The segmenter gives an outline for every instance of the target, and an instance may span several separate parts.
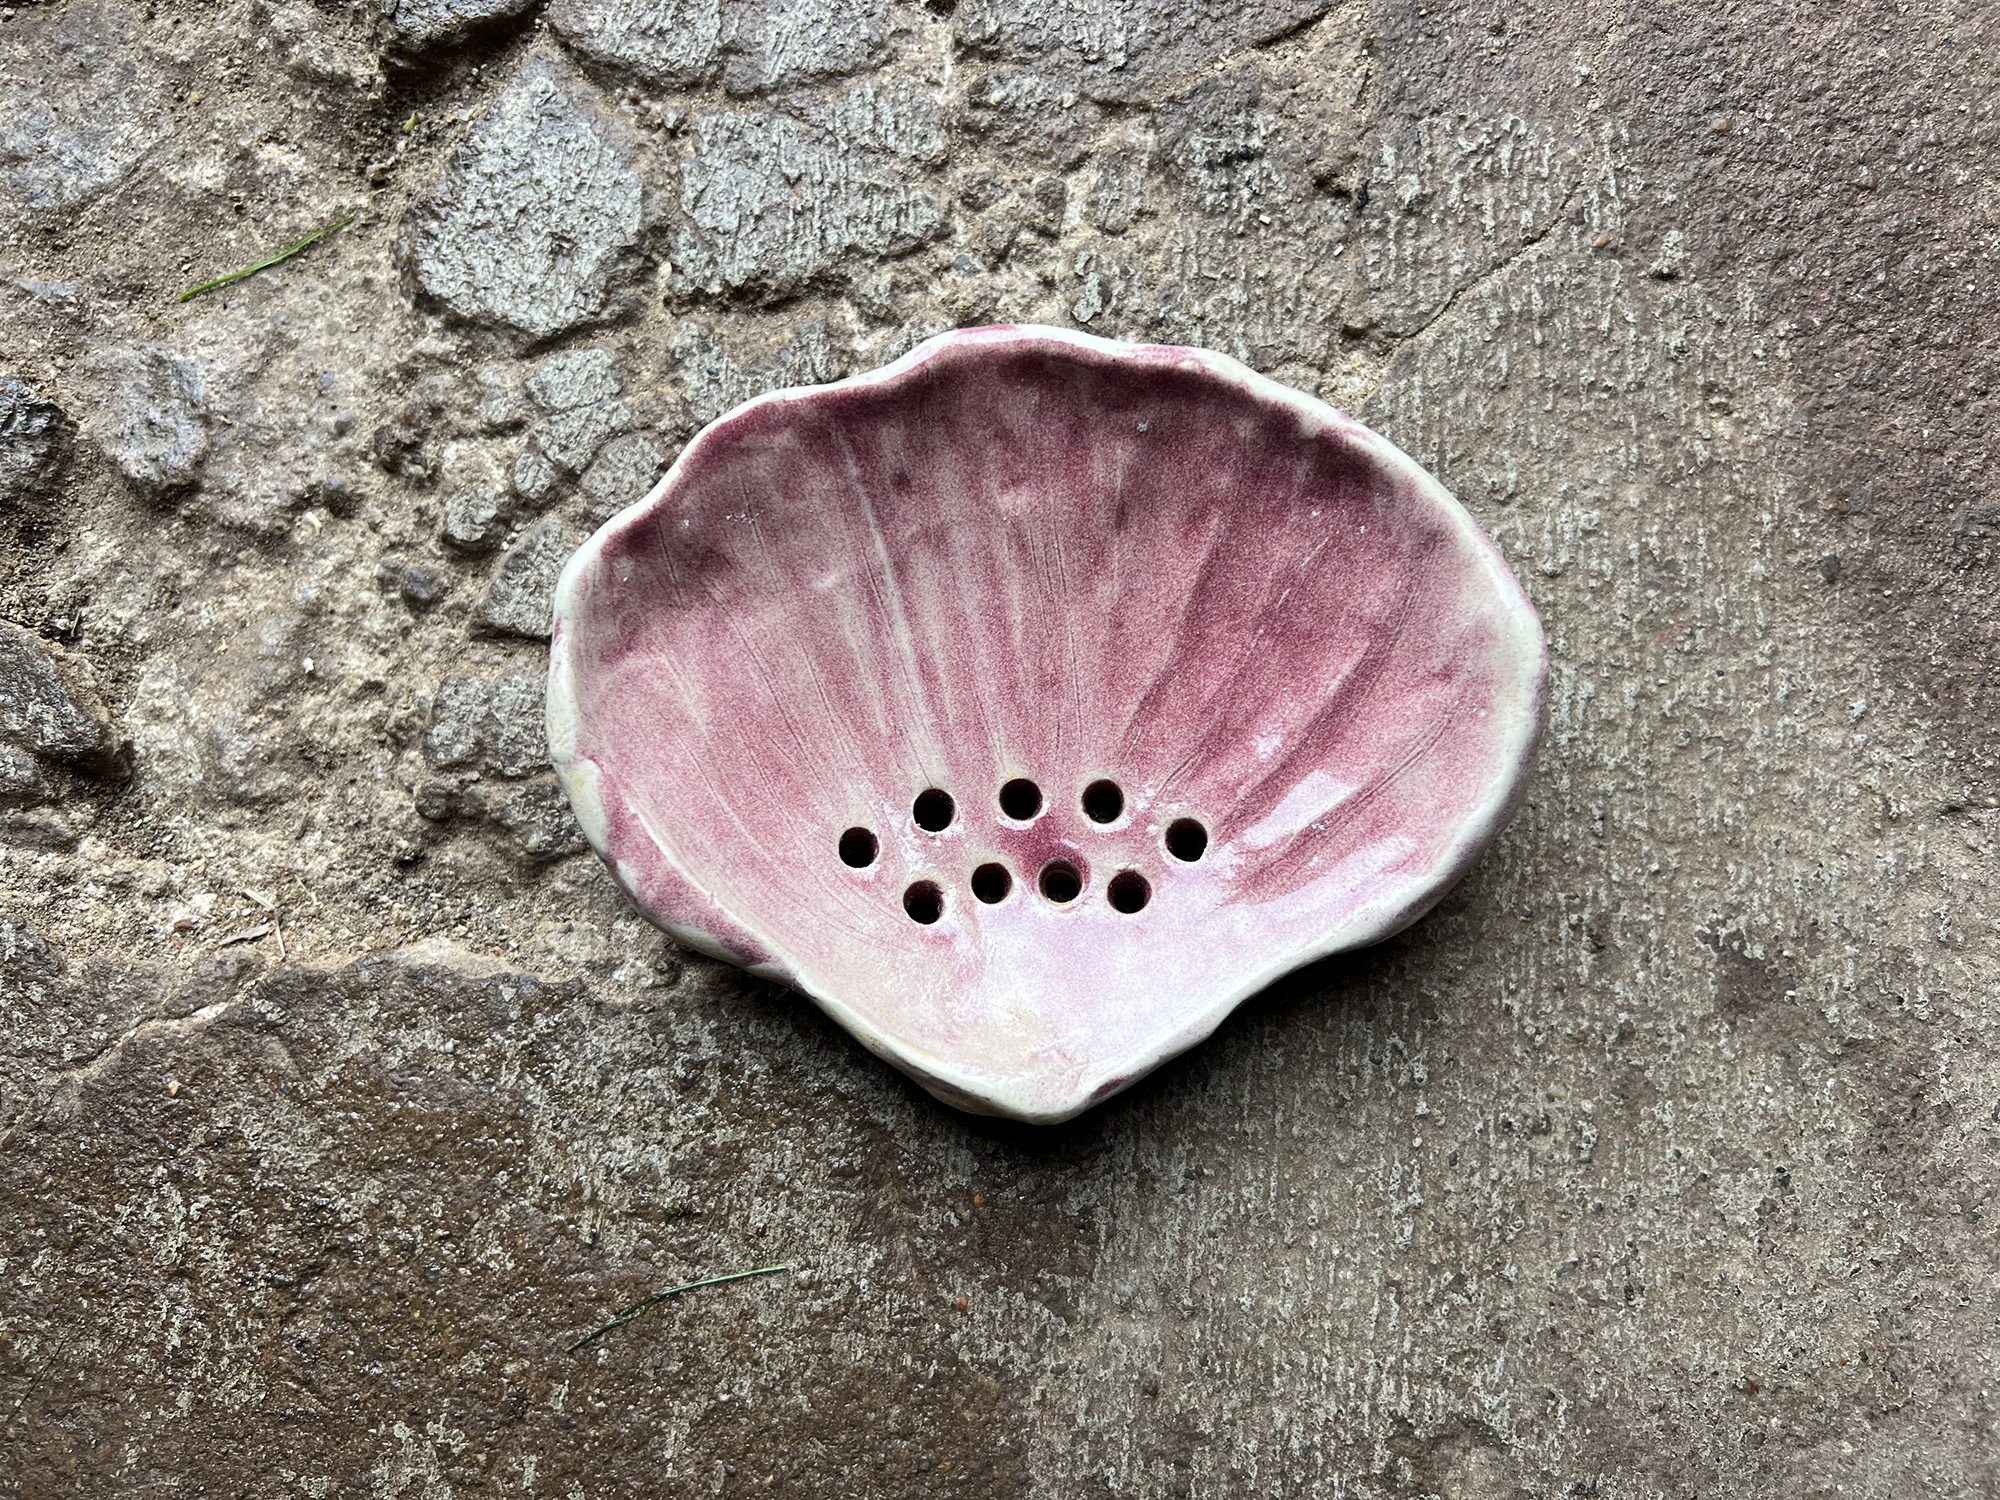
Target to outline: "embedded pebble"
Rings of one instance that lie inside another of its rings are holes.
[[[70,461],[75,425],[61,408],[15,377],[0,378],[0,505],[13,505],[44,498],[54,489]]]
[[[114,382],[106,408],[93,427],[98,446],[135,487],[150,495],[163,495],[192,484],[209,452],[210,442],[202,376],[196,364],[155,345],[113,350],[99,357],[97,364]]]
[[[74,764],[98,774],[119,775],[126,769],[124,749],[92,684],[87,666],[17,625],[0,620],[0,738],[33,754]]]
[[[574,545],[558,518],[548,517],[538,523],[503,554],[497,564],[486,595],[475,615],[476,625],[485,632],[545,639],[551,634],[553,596],[556,583]]]

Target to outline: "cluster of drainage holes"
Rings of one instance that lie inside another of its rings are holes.
[[[1072,862],[1056,858],[1043,867],[1036,881],[1042,895],[1056,905],[1067,905],[1081,894],[1084,878]],[[1198,862],[1207,850],[1210,835],[1197,819],[1183,817],[1170,824],[1163,839],[1168,853],[1180,862]],[[1001,786],[998,799],[1002,814],[1016,822],[1030,822],[1045,804],[1040,788],[1031,780],[1017,777]],[[1113,780],[1101,779],[1084,788],[1080,804],[1086,817],[1099,824],[1111,824],[1124,812],[1124,792]],[[1109,905],[1123,914],[1136,914],[1150,902],[1151,885],[1142,874],[1129,868],[1114,876],[1105,890]],[[919,794],[912,805],[912,820],[924,831],[937,833],[949,827],[957,814],[954,799],[940,788],[930,788]],[[929,926],[942,918],[944,893],[935,880],[914,881],[904,892],[904,910],[916,922]],[[987,861],[972,871],[972,894],[983,904],[997,904],[1011,893],[1014,878],[1003,864]],[[838,850],[842,862],[856,869],[870,867],[879,855],[879,843],[873,832],[858,826],[847,829],[839,839]]]

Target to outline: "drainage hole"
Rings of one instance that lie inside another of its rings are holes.
[[[875,835],[865,827],[851,827],[841,835],[838,846],[839,857],[848,866],[859,869],[866,868],[873,864],[878,854],[878,842]]]
[[[1002,812],[1011,819],[1024,822],[1034,817],[1041,810],[1043,798],[1039,788],[1031,779],[1017,778],[1006,782],[999,791],[999,802]]]
[[[920,793],[913,803],[912,816],[918,827],[929,832],[941,832],[951,824],[955,813],[955,804],[950,795],[941,789],[931,788]]]
[[[906,912],[912,920],[924,925],[935,924],[941,917],[943,910],[943,894],[941,888],[933,881],[921,880],[911,884],[905,892],[903,904]]]
[[[1003,900],[1011,891],[1012,878],[1005,866],[996,862],[980,864],[973,872],[971,878],[971,888],[975,897],[984,904],[995,904]]]
[[[1087,817],[1096,823],[1107,824],[1117,819],[1123,810],[1125,800],[1122,791],[1115,781],[1100,779],[1087,786],[1082,795],[1082,807]]]
[[[1107,895],[1110,905],[1117,911],[1127,914],[1137,913],[1149,903],[1151,893],[1149,882],[1137,871],[1125,870],[1113,877],[1107,888]]]
[[[1200,860],[1208,848],[1209,834],[1205,827],[1194,818],[1180,818],[1170,824],[1165,833],[1166,848],[1173,857],[1184,862],[1192,862]]]
[[[1046,898],[1056,904],[1066,904],[1076,899],[1082,889],[1082,878],[1076,866],[1065,860],[1054,860],[1043,867],[1039,876],[1039,888]]]

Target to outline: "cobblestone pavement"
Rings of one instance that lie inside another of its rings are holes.
[[[1512,0],[844,0],[15,0],[0,21],[0,1019],[0,1493],[30,1496],[1455,1496],[1981,1496],[2000,1490],[1995,1184],[2000,1125],[2000,626],[1995,411],[2000,15],[1980,0],[1516,3]],[[673,947],[632,913],[583,844],[548,769],[538,721],[548,587],[570,546],[645,489],[695,427],[752,393],[876,366],[944,327],[1003,319],[1214,347],[1363,416],[1437,472],[1495,536],[1543,611],[1553,650],[1551,729],[1525,809],[1460,890],[1408,934],[1285,981],[1185,1059],[1068,1127],[1035,1132],[934,1105],[798,999]],[[687,1295],[575,1354],[568,1343],[650,1288],[780,1261],[790,1272]],[[279,267],[181,304],[175,296],[352,213],[354,220]]]

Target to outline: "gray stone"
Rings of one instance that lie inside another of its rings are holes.
[[[734,93],[753,93],[853,73],[880,58],[887,50],[888,14],[881,0],[725,0],[722,13],[722,45],[726,58],[723,74],[725,86]]]
[[[471,767],[477,763],[484,750],[490,733],[491,696],[488,682],[474,674],[458,673],[445,678],[434,697],[430,721],[423,740],[426,756],[439,768]]]
[[[1033,162],[1068,172],[1084,165],[1103,127],[1103,111],[1091,100],[1081,97],[1064,79],[1030,71],[1000,68],[984,76],[965,91],[961,123],[971,142],[1011,163]]]
[[[48,785],[36,760],[25,750],[13,744],[0,742],[0,806],[19,807],[46,800],[50,793]]]
[[[127,753],[95,691],[87,665],[18,626],[0,620],[0,737],[38,756],[71,763],[100,775],[123,775],[129,768]]]
[[[968,49],[1034,65],[1068,80],[1090,97],[1122,103],[1138,100],[1172,80],[1190,79],[1223,59],[1294,30],[1329,10],[1332,0],[1239,0],[1235,4],[1192,7],[1169,0],[1075,0],[1053,5],[1040,0],[965,0],[954,14],[958,37]]]
[[[450,777],[431,777],[419,784],[413,792],[413,807],[419,817],[431,823],[446,823],[461,815],[461,787]]]
[[[55,812],[9,810],[0,813],[0,846],[49,852],[73,849],[78,841],[78,835],[70,823]]]
[[[195,364],[155,345],[112,350],[96,362],[115,382],[107,405],[92,428],[99,447],[134,486],[149,495],[165,495],[193,484],[209,451],[209,431],[201,372]]]
[[[492,684],[491,705],[492,730],[486,765],[506,778],[519,778],[547,768],[549,761],[548,733],[546,719],[547,683],[544,674],[508,674]]]
[[[677,334],[672,348],[690,411],[697,422],[706,423],[747,400],[774,390],[829,382],[847,373],[848,352],[836,342],[824,320],[814,319],[799,326],[796,335],[773,352],[735,348],[715,330],[702,323],[686,322]]]
[[[623,393],[624,385],[615,350],[602,346],[565,351],[551,356],[537,364],[523,382],[528,395],[545,410],[555,412],[614,399]]]
[[[788,102],[786,112],[824,132],[844,151],[883,153],[915,165],[932,166],[945,162],[948,146],[945,122],[935,91],[908,77],[861,82],[832,95],[806,95]]]
[[[561,480],[561,473],[538,448],[528,447],[518,454],[510,472],[510,482],[514,493],[536,505],[543,503],[553,494]]]
[[[99,1],[67,7],[57,19],[55,44],[40,58],[20,44],[22,27],[11,28],[12,62],[0,76],[0,179],[13,203],[23,211],[58,214],[84,206],[125,183],[172,129],[161,81],[132,44],[139,18],[124,5]]]
[[[642,184],[631,158],[628,132],[598,107],[596,92],[547,50],[537,49],[455,156],[440,181],[404,224],[403,250],[420,290],[468,320],[507,325],[537,338],[551,337],[600,314],[614,286],[636,263],[635,248],[642,222]]]
[[[308,3],[280,6],[269,12],[270,37],[283,57],[287,73],[317,88],[335,87],[346,90],[362,90],[385,82],[366,38],[344,28],[346,34],[328,27],[320,14]]]
[[[440,570],[421,564],[412,564],[402,570],[398,579],[398,591],[403,600],[414,609],[427,610],[435,606],[448,590],[448,580]]]
[[[54,490],[70,461],[75,425],[60,408],[14,377],[0,378],[0,505],[17,505],[46,497]]]
[[[553,590],[574,545],[558,518],[548,517],[538,523],[500,557],[485,597],[475,614],[476,627],[488,633],[547,639],[551,633]]]
[[[517,838],[527,853],[540,860],[554,860],[585,852],[588,847],[566,794],[552,777],[536,779],[489,799],[488,814]]]
[[[554,412],[532,430],[531,437],[543,455],[562,470],[575,475],[586,468],[600,447],[612,437],[627,430],[631,426],[632,414],[624,402],[614,399]]]
[[[483,367],[474,373],[478,392],[477,416],[481,429],[489,434],[509,431],[521,425],[531,416],[524,397],[524,382],[517,367],[510,364]]]
[[[493,681],[461,672],[445,678],[434,697],[431,718],[424,737],[424,752],[431,763],[442,770],[489,770],[505,778],[517,779],[547,768],[549,759],[545,718],[546,680],[539,674],[510,674]]]
[[[623,67],[652,83],[675,86],[702,81],[713,72],[718,62],[722,22],[720,0],[555,0],[548,13],[550,24],[570,49],[596,62]]]
[[[498,545],[506,529],[500,500],[489,487],[477,486],[454,495],[447,501],[439,538],[447,547],[466,552],[482,552]]]
[[[589,516],[594,525],[641,499],[654,487],[667,464],[667,454],[651,434],[633,433],[608,442],[581,480],[580,488],[590,504]]]
[[[520,15],[532,7],[536,0],[382,0],[383,24],[386,42],[397,50],[416,52],[438,44],[458,41],[479,26]]]
[[[936,106],[914,91],[877,90],[864,85],[865,92],[823,105],[822,124],[812,124],[786,113],[718,113],[697,117],[693,157],[682,170],[681,203],[686,222],[677,241],[676,267],[691,285],[753,287],[773,296],[794,289],[854,252],[891,256],[913,249],[941,230],[941,210],[933,197],[912,183],[908,162],[926,160],[937,126]]]

